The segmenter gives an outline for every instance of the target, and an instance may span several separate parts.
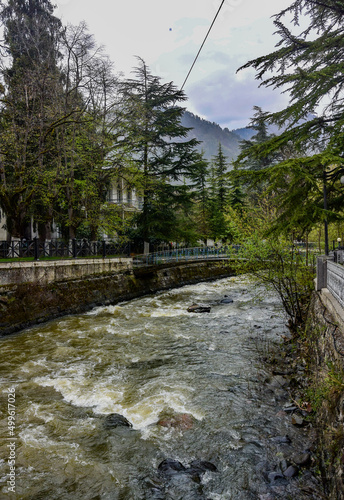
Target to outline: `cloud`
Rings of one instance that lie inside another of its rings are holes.
[[[64,22],[68,21],[76,24],[84,18],[100,44],[104,44],[110,57],[114,62],[116,70],[128,77],[132,77],[131,70],[137,63],[134,56],[139,55],[145,60],[153,74],[161,77],[165,81],[172,81],[179,87],[183,84],[201,44],[220,5],[222,0],[176,0],[172,3],[165,0],[133,0],[121,3],[111,0],[56,0],[58,7],[57,14],[63,16]],[[285,100],[280,94],[263,89],[257,90],[257,84],[249,71],[236,75],[237,68],[249,60],[271,52],[277,40],[273,35],[275,28],[270,16],[289,6],[291,0],[274,0],[274,2],[256,2],[252,0],[226,0],[184,89],[190,98],[188,104],[190,110],[212,121],[217,121],[226,126],[235,123],[248,123],[254,105],[259,105],[268,110],[279,107]]]
[[[249,117],[253,117],[253,106],[259,106],[265,111],[276,111],[285,107],[288,103],[288,99],[287,95],[263,87],[259,88],[259,82],[257,82],[252,74],[243,79],[237,77],[227,71],[219,71],[210,76],[192,85],[188,92],[191,104],[191,106],[187,106],[191,111],[219,124],[230,129],[247,126],[249,122]]]

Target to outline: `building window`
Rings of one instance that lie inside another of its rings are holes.
[[[120,184],[118,184],[117,187],[117,201],[118,203],[122,203],[123,199],[123,196],[122,189]]]

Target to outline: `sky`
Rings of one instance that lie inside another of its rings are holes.
[[[181,87],[220,5],[223,0],[54,0],[57,7],[55,14],[65,23],[78,24],[84,20],[99,45],[104,45],[105,51],[114,63],[116,72],[123,73],[124,77],[132,77],[131,71],[137,64],[136,55],[145,60],[152,74],[162,77],[162,81],[173,81],[177,87]],[[270,53],[278,41],[278,37],[273,35],[275,28],[271,17],[290,5],[292,0],[225,0],[224,4],[184,89],[188,99],[185,106],[191,112],[231,130],[248,125],[255,105],[262,107],[264,111],[275,111],[287,105],[287,96],[271,89],[259,88],[252,68],[237,73],[238,68],[253,58]]]

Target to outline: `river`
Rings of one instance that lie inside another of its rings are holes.
[[[315,480],[306,473],[291,479],[270,475],[279,470],[279,464],[296,452],[302,453],[308,445],[308,432],[290,425],[290,416],[281,410],[288,401],[288,391],[271,383],[271,375],[261,359],[280,343],[282,335],[288,335],[282,310],[276,297],[243,277],[233,277],[210,283],[191,285],[112,306],[100,307],[82,315],[65,317],[0,340],[0,435],[4,437],[0,444],[0,498],[65,500],[181,500],[302,499],[317,498]],[[187,469],[206,461],[216,466],[217,471],[208,465],[197,473],[158,470],[159,464],[167,459],[178,461]],[[105,416],[114,413],[125,416],[134,427],[109,427]],[[187,313],[187,307],[194,303],[211,305],[211,313]],[[15,469],[11,473],[16,487],[9,493],[10,464],[8,460],[15,456]],[[15,415],[14,426],[8,427],[8,414]],[[220,303],[225,296],[232,298],[234,303]],[[292,442],[283,442],[283,436],[288,435]]]

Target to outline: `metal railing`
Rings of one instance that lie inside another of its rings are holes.
[[[42,242],[36,238],[32,240],[12,241],[13,242],[0,241],[0,259],[27,258],[38,260],[42,258],[75,258],[100,257],[104,258],[110,256],[130,256],[130,243],[122,244],[109,241],[90,241],[85,239],[81,240],[73,239],[67,242],[62,240],[54,240]]]
[[[238,252],[240,245],[230,245],[219,247],[209,246],[190,248],[175,248],[152,253],[137,255],[133,257],[133,266],[145,266],[166,264],[172,262],[185,262],[191,260],[201,260],[221,258],[229,258]]]

